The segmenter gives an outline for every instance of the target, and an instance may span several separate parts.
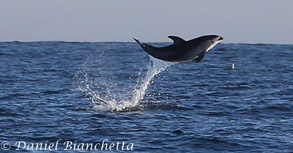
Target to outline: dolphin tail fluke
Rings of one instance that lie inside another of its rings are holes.
[[[146,46],[137,39],[137,38],[133,37],[134,40],[142,47]]]

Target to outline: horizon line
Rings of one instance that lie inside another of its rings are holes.
[[[29,41],[25,41],[12,40],[8,41],[0,41],[0,43],[26,43],[43,42],[52,42],[69,43],[137,43],[134,41],[77,41],[59,40],[45,40]],[[255,43],[247,42],[221,42],[221,44],[245,44],[262,45],[293,45],[293,44],[285,43],[265,43],[259,42]],[[170,41],[144,41],[147,43],[173,43]]]

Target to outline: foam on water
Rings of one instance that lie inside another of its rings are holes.
[[[98,111],[120,111],[133,108],[138,106],[140,102],[144,97],[152,79],[158,74],[163,71],[168,67],[175,64],[174,62],[167,62],[153,58],[153,57],[149,56],[150,58],[147,68],[146,76],[142,76],[140,72],[137,80],[130,78],[128,79],[135,84],[134,87],[128,86],[129,89],[123,89],[119,91],[118,83],[119,81],[112,78],[105,78],[104,74],[101,69],[98,69],[96,73],[96,77],[90,77],[88,73],[90,73],[89,67],[85,62],[81,68],[76,74],[74,78],[75,83],[80,91],[84,92],[91,101],[94,106],[94,109]],[[115,75],[115,71],[111,72]]]

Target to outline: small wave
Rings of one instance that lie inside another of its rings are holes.
[[[289,89],[284,89],[278,92],[277,94],[280,95],[290,95],[288,96],[292,95],[293,91],[293,88],[287,88]]]
[[[1,53],[0,51],[0,56],[11,56],[12,54],[5,53]]]
[[[47,90],[41,93],[47,95],[58,94],[62,92],[62,90],[61,90]]]
[[[258,43],[257,44],[253,44],[253,45],[258,46],[267,46],[269,44]]]
[[[224,47],[220,48],[217,48],[218,51],[226,51],[228,49],[226,48],[222,48]]]
[[[175,130],[170,133],[172,133],[178,135],[183,134],[185,133],[181,130]]]
[[[239,151],[244,149],[245,148],[250,148],[250,147],[246,145],[242,145],[241,142],[234,141],[228,140],[222,139],[224,138],[214,137],[202,137],[198,139],[198,143],[202,144],[200,145],[212,146],[212,149],[216,151],[228,151],[226,150],[233,151]],[[224,148],[222,146],[228,146]]]
[[[212,116],[217,116],[215,117],[223,116],[227,116],[231,115],[231,113],[226,111],[208,111],[200,114],[203,114],[201,115]]]
[[[146,103],[141,103],[142,107],[143,105],[144,110],[181,110],[179,111],[186,110],[190,110],[192,109],[178,104],[170,103],[154,102],[148,102]]]
[[[14,94],[8,94],[4,96],[0,97],[0,100],[9,100],[16,99],[26,96],[28,96],[28,94],[12,93]]]
[[[6,107],[4,110],[4,108],[0,108],[0,114],[1,116],[10,117],[15,117],[20,115],[18,112],[12,109],[10,109]],[[7,120],[10,120],[14,122],[14,119],[10,118],[7,118]]]
[[[293,110],[293,109],[292,105],[270,105],[272,106],[267,106],[262,109],[272,112],[270,111],[285,111],[292,112]]]

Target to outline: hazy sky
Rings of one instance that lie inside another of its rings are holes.
[[[293,0],[0,0],[0,41],[49,41],[53,40],[68,41],[133,41],[131,37],[137,37],[142,41],[158,41],[162,42],[171,41],[166,37],[169,35],[177,35],[187,40],[201,35],[210,34],[218,34],[224,37],[224,42],[229,43],[282,43],[293,44]]]

